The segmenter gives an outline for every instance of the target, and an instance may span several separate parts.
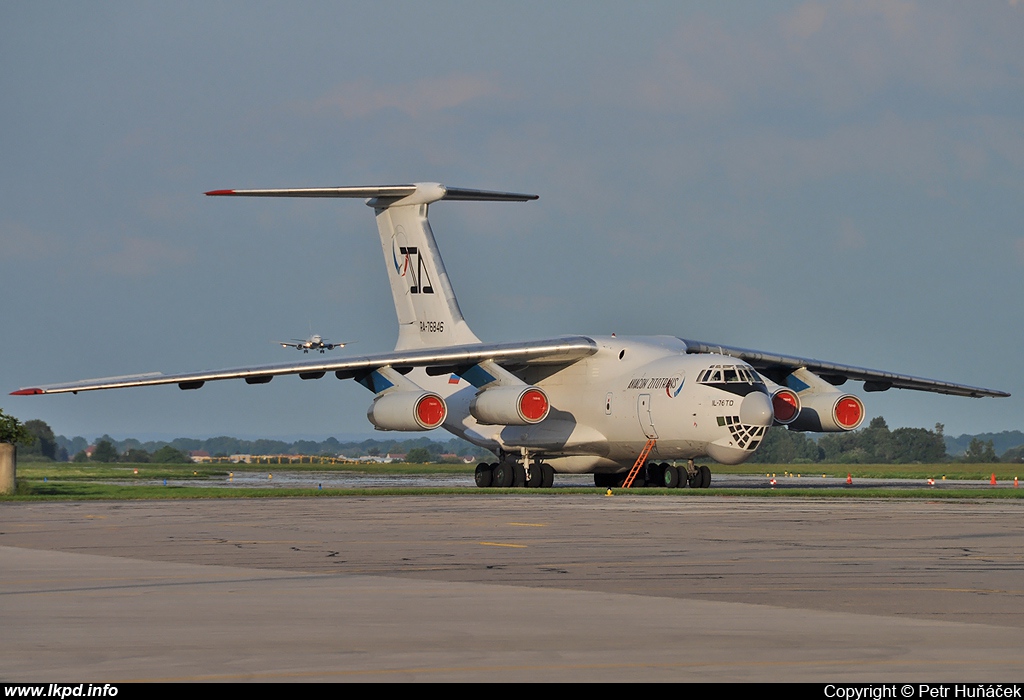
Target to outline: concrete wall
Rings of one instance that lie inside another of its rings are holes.
[[[15,490],[16,460],[16,449],[15,445],[8,443],[0,443],[0,494],[6,495],[13,494]]]

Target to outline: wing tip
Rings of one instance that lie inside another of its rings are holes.
[[[218,190],[213,190],[203,193],[207,196],[221,196],[234,194],[236,190],[230,189],[222,189]]]
[[[16,391],[11,392],[10,395],[37,395],[46,393],[42,389],[38,388],[24,388]]]

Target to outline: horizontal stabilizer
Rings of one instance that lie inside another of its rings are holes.
[[[446,187],[437,183],[416,183],[407,185],[361,186],[306,188],[260,189],[228,189],[208,191],[207,196],[291,197],[356,198],[400,199],[416,194],[429,197],[429,201],[449,200],[456,201],[510,201],[519,202],[539,199],[539,195]]]

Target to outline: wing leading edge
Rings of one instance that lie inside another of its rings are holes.
[[[689,340],[680,338],[685,343],[688,354],[717,353],[741,359],[773,379],[772,374],[785,375],[796,369],[805,368],[834,385],[840,385],[847,380],[864,381],[864,390],[869,392],[886,390],[890,388],[907,389],[967,397],[1009,397],[1009,393],[1001,391],[924,378],[806,358],[797,357]]]
[[[332,371],[339,379],[358,378],[384,366],[391,366],[403,373],[415,367],[426,367],[429,374],[440,375],[467,369],[485,360],[492,360],[501,365],[569,364],[597,352],[597,345],[592,339],[582,336],[569,336],[561,338],[514,343],[478,344],[360,356],[342,360],[283,363],[176,374],[151,373],[102,378],[66,383],[23,388],[10,393],[14,395],[51,394],[167,384],[178,384],[181,389],[198,389],[207,381],[242,378],[249,384],[267,383],[276,375],[298,374],[303,379],[317,379]]]

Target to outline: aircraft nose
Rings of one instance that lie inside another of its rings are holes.
[[[741,423],[745,425],[758,426],[768,426],[772,425],[774,417],[772,406],[769,398],[766,394],[759,392],[755,392],[749,394],[743,398],[740,408],[740,415]]]

